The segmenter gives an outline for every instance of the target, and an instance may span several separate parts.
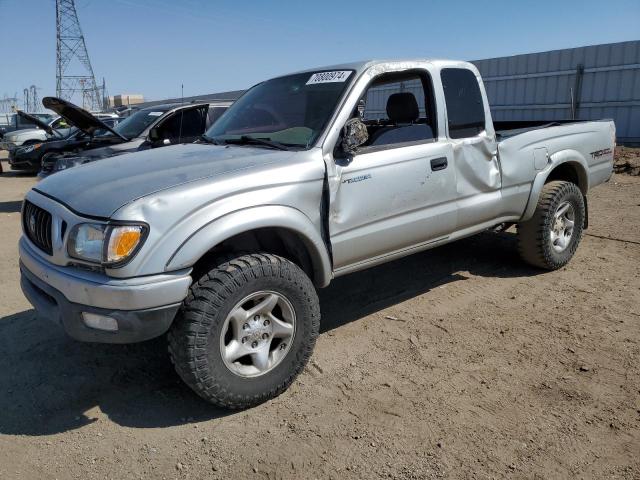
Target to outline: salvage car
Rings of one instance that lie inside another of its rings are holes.
[[[200,137],[232,102],[225,102],[157,105],[139,110],[128,117],[112,129],[108,129],[108,134],[94,135],[95,130],[105,130],[102,122],[87,112],[72,104],[53,97],[48,97],[43,100],[47,107],[55,111],[87,134],[90,140],[84,145],[66,145],[56,155],[52,154],[43,159],[39,176],[43,178],[54,173],[87,163],[117,155],[175,144],[192,142]]]
[[[75,127],[71,127],[68,131],[67,135],[61,138],[53,137],[48,140],[41,142],[36,142],[20,147],[9,150],[8,161],[12,169],[16,170],[32,172],[39,172],[43,163],[53,156],[57,157],[64,152],[76,152],[89,147],[96,142],[95,138],[107,137],[112,135],[111,130],[101,129],[95,130],[92,135],[87,134],[86,132]],[[117,117],[101,118],[101,122],[108,127],[113,128],[124,119]]]
[[[63,117],[55,117],[47,122],[43,122],[33,115],[17,110],[17,115],[34,124],[37,128],[22,129],[6,134],[0,144],[1,147],[10,151],[21,146],[26,145],[43,142],[48,140],[65,138],[69,133],[71,127]],[[100,113],[92,114],[100,119],[120,118],[116,114]]]
[[[326,287],[335,278],[503,225],[516,223],[521,258],[539,269],[554,270],[565,266],[575,253],[588,222],[587,193],[612,175],[615,129],[613,121],[574,121],[565,123],[514,125],[494,123],[480,73],[471,63],[445,60],[366,61],[312,70],[270,79],[251,88],[208,130],[202,142],[114,157],[49,177],[27,193],[22,212],[23,234],[19,244],[22,289],[39,314],[60,324],[71,337],[85,342],[135,343],[167,333],[169,353],[179,375],[195,392],[211,403],[230,408],[247,408],[279,395],[293,382],[311,356],[321,323],[317,287]]]
[[[41,142],[53,137],[62,138],[68,134],[69,127],[64,119],[57,117],[50,119],[45,122],[30,114],[17,110],[16,115],[20,117],[26,122],[33,124],[37,128],[25,128],[7,133],[0,142],[0,149],[11,151],[19,146],[26,145],[40,141]]]
[[[35,123],[24,116],[21,116],[16,113],[0,113],[0,139],[4,140],[4,136],[13,131],[24,129],[32,129],[36,127]],[[51,120],[53,116],[51,114],[39,113],[28,114],[45,123]],[[0,150],[7,149],[1,141],[0,143]]]

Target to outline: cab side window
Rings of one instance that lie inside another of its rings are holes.
[[[477,78],[471,70],[456,68],[446,68],[441,71],[441,78],[444,90],[448,123],[449,137],[455,139],[473,137],[485,130],[485,114],[483,101]]]
[[[409,71],[382,75],[373,81],[359,102],[357,109],[361,119],[367,127],[369,139],[362,147],[375,147],[433,140],[437,137],[435,125],[435,105],[430,80],[424,72]]]

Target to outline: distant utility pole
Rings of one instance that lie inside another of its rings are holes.
[[[101,91],[102,95],[102,109],[106,111],[109,107],[108,95],[107,91],[106,84],[104,77],[103,76],[102,83]]]
[[[96,111],[102,110],[102,100],[100,90],[97,85],[78,18],[74,0],[56,0],[56,30],[57,34],[56,51],[56,96],[77,103],[82,103],[86,108]]]

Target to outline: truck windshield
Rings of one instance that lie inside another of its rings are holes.
[[[212,126],[206,133],[206,137],[216,142],[241,143],[237,140],[259,139],[274,142],[282,146],[308,148],[313,144],[325,127],[336,107],[341,96],[354,75],[352,70],[301,73],[277,78],[256,85],[235,102]],[[245,142],[255,146],[261,146],[259,142]],[[262,142],[265,147],[269,144]]]
[[[138,137],[149,125],[157,120],[169,110],[166,108],[154,108],[150,109],[141,110],[128,117],[117,125],[114,130],[128,139],[132,139]]]

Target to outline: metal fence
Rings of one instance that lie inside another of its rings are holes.
[[[379,120],[387,117],[386,107],[389,96],[394,93],[403,92],[412,93],[416,99],[419,107],[419,116],[426,117],[424,93],[422,82],[418,79],[413,79],[407,81],[397,82],[370,87],[367,93],[365,101],[366,105],[364,116],[364,120]]]
[[[491,106],[493,119],[497,121],[524,120],[599,119],[608,118],[615,119],[618,143],[640,146],[640,40],[496,58],[473,61],[482,74]],[[234,91],[186,98],[147,102],[138,107],[166,103],[224,99],[236,100],[243,91]],[[385,113],[387,93],[381,91],[366,99],[373,119]],[[422,88],[413,84],[406,84],[406,91],[412,91],[418,96],[422,94]]]
[[[640,144],[640,41],[623,42],[473,61],[483,77],[491,106],[493,119],[498,121],[521,120],[590,119],[613,118],[616,124],[618,143]]]

